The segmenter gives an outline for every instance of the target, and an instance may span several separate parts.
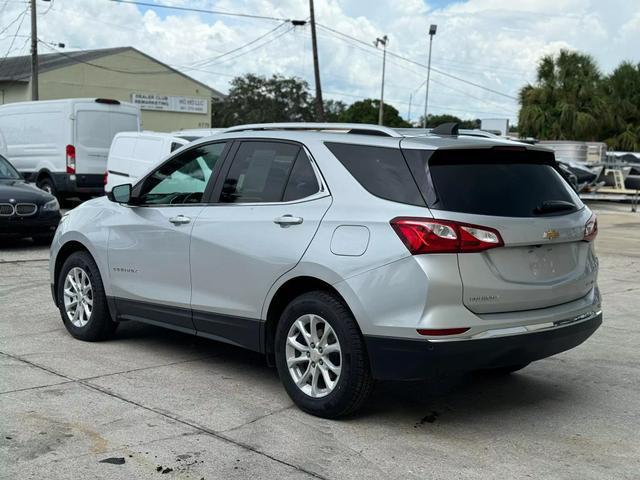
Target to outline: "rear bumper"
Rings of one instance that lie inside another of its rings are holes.
[[[578,346],[593,334],[602,323],[602,314],[601,313],[581,322],[544,331],[493,338],[456,341],[433,341],[417,339],[406,339],[375,336],[364,336],[374,378],[382,380],[406,380],[423,379],[447,373],[468,371],[524,364],[551,356]]]
[[[69,174],[65,172],[47,172],[54,184],[57,191],[62,195],[80,194],[85,195],[104,195],[104,174]],[[23,172],[24,177],[29,181],[36,182],[38,176],[38,172]]]
[[[60,193],[71,194],[104,195],[104,174],[78,174],[72,175],[64,173],[59,173],[57,174],[52,174],[57,189]]]

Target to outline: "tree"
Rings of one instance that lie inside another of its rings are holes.
[[[377,124],[380,104],[379,100],[371,99],[365,99],[352,104],[339,116],[340,122],[353,123],[362,123]],[[411,127],[411,124],[402,119],[397,109],[392,106],[384,103],[383,125],[390,127]]]
[[[231,88],[227,97],[212,104],[212,126],[223,127],[249,123],[313,121],[313,98],[309,92],[309,87],[306,81],[296,78],[288,78],[278,75],[268,78],[247,73],[245,76],[237,77],[231,81]]]
[[[324,110],[325,118],[327,122],[340,122],[341,117],[347,108],[347,106],[344,102],[340,101],[334,100],[329,99],[324,101]]]
[[[609,114],[601,87],[601,75],[591,56],[562,49],[557,57],[549,55],[542,58],[538,67],[536,85],[526,85],[520,92],[520,100],[521,106],[518,123],[521,135],[538,137],[544,139],[597,140],[602,122],[607,122]]]
[[[603,89],[612,113],[608,117],[609,123],[603,127],[603,136],[610,147],[618,150],[629,151],[640,151],[640,63],[634,64],[627,62],[622,62],[603,82]]]

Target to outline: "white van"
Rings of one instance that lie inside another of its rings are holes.
[[[0,132],[0,155],[4,156],[5,158],[7,155],[7,151],[6,142],[3,134],[1,129]]]
[[[140,132],[124,132],[116,134],[111,144],[108,156],[106,179],[104,190],[108,193],[114,186],[127,183],[135,184],[146,172],[175,150],[189,143],[190,139],[180,138],[171,134],[145,131]]]
[[[0,106],[0,126],[7,144],[7,157],[26,179],[35,182],[41,188],[55,195],[61,200],[70,197],[84,197],[103,194],[105,172],[109,147],[115,134],[122,131],[140,131],[140,110],[138,106],[109,99],[93,99],[89,98],[13,103]]]

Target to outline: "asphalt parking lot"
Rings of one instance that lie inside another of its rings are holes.
[[[640,213],[631,213],[628,206],[597,205],[600,229],[597,245],[601,266],[599,282],[604,298],[604,325],[591,339],[576,349],[536,363],[509,377],[498,378],[479,374],[427,383],[379,383],[372,398],[358,415],[341,421],[322,420],[305,414],[294,407],[281,386],[275,370],[268,368],[259,355],[210,341],[131,322],[123,323],[112,341],[84,344],[67,335],[50,297],[46,248],[32,246],[29,241],[0,244],[0,478],[107,478],[112,479],[157,478],[211,479],[216,478],[362,478],[495,479],[518,478],[590,479],[636,479],[640,477],[640,239]]]

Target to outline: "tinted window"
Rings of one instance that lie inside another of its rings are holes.
[[[290,174],[283,198],[284,201],[292,201],[311,196],[319,191],[319,185],[311,163],[304,150],[300,150]]]
[[[141,204],[171,204],[200,203],[208,182],[214,170],[225,147],[225,143],[216,143],[198,147],[177,156],[160,167],[144,180],[140,193]]]
[[[272,142],[245,142],[240,145],[223,185],[220,202],[232,203],[277,202],[282,200],[291,171],[301,147],[289,144]]]
[[[335,155],[351,174],[367,191],[381,198],[396,202],[421,206],[425,205],[417,186],[399,149],[360,145],[336,143],[325,143],[330,151]]]
[[[539,208],[546,202],[558,201],[571,203],[573,208],[547,213],[552,214],[565,214],[582,207],[581,201],[553,166],[552,158],[541,152],[529,152],[482,150],[453,150],[434,153],[428,161],[428,168],[433,184],[436,199],[431,207],[438,209],[466,213],[497,216],[520,217],[531,217],[546,213]]]

